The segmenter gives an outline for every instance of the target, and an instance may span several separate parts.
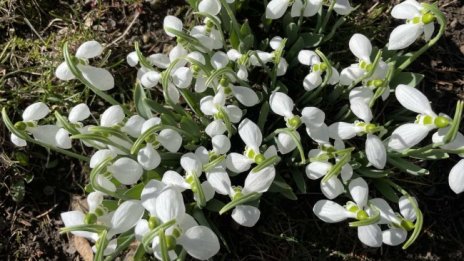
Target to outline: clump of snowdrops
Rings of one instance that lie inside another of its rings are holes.
[[[419,203],[396,179],[401,176],[430,174],[419,164],[424,161],[446,159],[452,154],[464,156],[464,136],[458,131],[464,104],[458,101],[454,117],[435,111],[426,96],[415,88],[424,76],[406,70],[410,64],[435,43],[444,33],[446,20],[435,5],[407,0],[393,7],[390,14],[400,22],[384,46],[374,47],[367,36],[354,32],[346,46],[352,53],[352,64],[344,67],[337,63],[337,57],[323,46],[332,40],[349,15],[356,15],[356,9],[346,0],[293,0],[272,0],[260,6],[262,14],[259,34],[255,34],[243,14],[247,14],[248,1],[220,0],[189,0],[197,25],[187,28],[179,17],[165,16],[164,32],[178,43],[167,53],[143,54],[135,43],[135,50],[127,55],[127,62],[137,75],[133,93],[135,107],[121,104],[108,93],[116,84],[110,70],[92,65],[105,50],[104,45],[94,41],[85,42],[72,53],[66,44],[63,48],[64,62],[56,68],[56,78],[83,84],[108,103],[108,108],[99,116],[85,104],[78,104],[66,112],[51,112],[46,104],[38,102],[27,107],[22,114],[22,120],[12,124],[4,107],[2,114],[3,120],[11,132],[11,141],[18,146],[34,143],[87,162],[92,170],[86,187],[88,211],[68,211],[61,215],[65,225],[61,232],[69,232],[93,242],[96,260],[113,259],[135,242],[138,246],[134,256],[136,260],[148,253],[161,260],[182,260],[188,255],[198,259],[209,259],[219,252],[222,231],[209,221],[210,215],[220,215],[246,227],[253,227],[260,219],[260,199],[264,193],[275,193],[296,201],[296,194],[305,193],[307,180],[320,183],[320,189],[327,199],[319,200],[313,207],[314,214],[323,221],[331,223],[350,220],[348,229],[357,229],[359,241],[368,246],[397,245],[410,246],[419,235],[424,220]],[[464,160],[460,160],[449,172],[449,185],[455,193],[464,191]],[[96,149],[90,157],[76,153],[73,148],[82,145]],[[56,124],[40,124],[46,117],[55,117]]]

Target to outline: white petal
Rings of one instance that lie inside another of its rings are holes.
[[[431,107],[429,99],[420,91],[412,87],[405,85],[401,84],[396,87],[395,95],[400,104],[407,109],[416,113],[434,116],[437,115],[433,111]]]
[[[305,7],[303,15],[306,17],[311,17],[318,13],[322,6],[323,2],[322,0],[308,0]]]
[[[457,194],[458,194],[464,191],[464,159],[461,159],[450,171],[448,179],[450,188]]]
[[[259,99],[255,91],[248,87],[236,86],[230,86],[231,89],[234,96],[239,102],[245,106],[250,107],[255,105],[259,103]]]
[[[143,167],[134,160],[126,157],[124,157],[115,161],[112,165],[108,167],[108,169],[118,181],[125,185],[130,185],[134,184],[139,180],[143,173]]]
[[[420,24],[407,23],[397,27],[391,32],[388,44],[388,50],[398,50],[406,48],[415,42],[417,38],[421,35],[422,31],[422,25]]]
[[[141,134],[145,133],[150,128],[160,124],[161,123],[161,119],[157,117],[152,117],[144,122],[141,129]]]
[[[308,136],[316,142],[320,144],[325,144],[329,143],[329,130],[326,124],[321,125],[323,126],[317,127],[306,128],[306,133],[307,131]]]
[[[126,56],[126,61],[129,66],[131,67],[135,67],[139,62],[138,56],[136,51],[134,51],[130,53]]]
[[[178,59],[178,58],[182,58],[187,55],[188,55],[188,52],[182,45],[178,44],[169,52],[169,58],[171,62]],[[182,60],[177,63],[176,64],[176,68],[184,66],[187,62],[188,61]]]
[[[147,59],[150,63],[151,64],[161,69],[165,69],[169,67],[171,61],[169,57],[165,54],[159,53],[155,54],[153,54],[148,57],[147,58]]]
[[[344,86],[350,85],[364,76],[365,72],[363,69],[362,69],[357,65],[353,65],[351,66],[346,68],[341,71],[340,76],[340,81],[339,81],[341,85],[346,85]]]
[[[159,134],[157,138],[157,141],[161,143],[161,145],[165,148],[170,152],[174,153],[178,151],[180,148],[182,144],[182,139],[181,135],[177,132],[171,129],[163,129]]]
[[[104,111],[104,112],[101,116],[100,125],[106,127],[111,127],[120,123],[124,120],[125,116],[123,109],[118,105],[113,105]]]
[[[168,15],[168,16],[165,17],[163,23],[163,27],[165,31],[168,36],[175,37],[175,34],[174,34],[167,32],[167,30],[168,28],[173,29],[178,31],[182,31],[183,25],[182,21],[178,18],[177,17]]]
[[[393,210],[387,202],[387,201],[382,198],[375,198],[368,201],[377,207],[380,212],[381,218],[381,219],[378,224],[388,224],[392,223],[395,224],[400,225],[401,222],[396,215]]]
[[[281,92],[273,92],[270,98],[270,106],[272,111],[277,114],[281,116],[283,116],[289,118],[293,116],[292,112],[294,107],[294,103],[292,99],[286,94]]]
[[[223,121],[221,120],[213,120],[205,129],[205,131],[208,136],[213,137],[217,135],[221,135],[225,133],[227,129]]]
[[[372,112],[368,104],[363,101],[365,100],[357,98],[355,99],[351,99],[350,102],[350,108],[353,113],[357,117],[365,122],[369,122],[371,121],[373,117]]]
[[[113,76],[111,74],[108,70],[101,68],[91,66],[87,65],[78,65],[83,77],[95,87],[100,90],[105,91],[112,89],[115,85]]]
[[[11,142],[15,145],[19,147],[22,147],[27,146],[27,142],[24,140],[20,138],[16,135],[12,133],[10,137]]]
[[[318,87],[322,84],[322,80],[323,81],[320,73],[318,72],[312,72],[306,76],[303,81],[303,86],[306,91],[311,91]]]
[[[160,162],[161,162],[161,158],[158,152],[153,148],[152,144],[148,143],[144,148],[140,149],[137,155],[137,160],[140,165],[146,170],[150,170],[154,169],[159,166]]]
[[[362,128],[356,126],[352,123],[340,122],[336,122],[329,126],[329,136],[334,139],[346,140],[355,137],[358,132],[362,131]]]
[[[198,76],[198,78],[196,78],[195,84],[194,88],[195,92],[200,93],[205,92],[207,88],[206,84],[207,78],[202,76]]]
[[[305,124],[306,126],[311,127],[319,127],[323,125],[324,123],[325,117],[325,113],[320,109],[316,107],[306,107],[302,110],[301,115],[301,119]]]
[[[55,76],[61,80],[68,81],[76,78],[67,65],[66,62],[62,62],[56,69],[55,72]]]
[[[156,86],[159,82],[161,78],[161,76],[158,72],[154,71],[150,71],[146,73],[141,77],[140,82],[144,88],[150,89]]]
[[[413,206],[408,198],[409,197],[403,196],[399,199],[399,204],[400,212],[403,216],[405,218],[411,221],[414,221],[416,218],[416,213]],[[416,205],[418,205],[416,199],[414,198],[412,198]]]
[[[157,180],[150,180],[145,186],[142,191],[141,194],[141,203],[143,206],[152,216],[156,214],[156,200],[157,198],[166,186],[164,183]]]
[[[332,177],[332,178],[327,181],[328,182],[322,183],[320,184],[321,190],[325,197],[329,199],[333,199],[337,197],[344,192],[344,188],[343,185],[340,180],[336,177]]]
[[[211,58],[211,64],[213,67],[213,68],[217,70],[225,67],[228,65],[229,61],[227,54],[221,51],[219,51],[215,53],[214,54]]]
[[[91,167],[89,168],[94,168],[100,164],[102,162],[108,158],[110,158],[112,159],[116,157],[118,155],[112,151],[108,149],[101,149],[103,150],[99,150],[92,155],[89,166]]]
[[[72,148],[72,141],[70,137],[70,133],[66,130],[64,128],[60,128],[57,132],[55,138],[55,140],[57,147],[64,149],[68,149]]]
[[[287,9],[289,4],[289,0],[271,0],[266,7],[266,18],[269,19],[278,19],[282,17]]]
[[[143,236],[149,232],[150,232],[150,227],[149,229],[148,221],[144,219],[140,219],[137,223],[134,229],[134,233],[137,241],[142,242]]]
[[[198,176],[200,176],[202,172],[202,163],[200,159],[193,153],[185,153],[181,158],[180,164],[187,174],[194,174]]]
[[[336,2],[334,6],[334,10],[337,14],[342,15],[347,15],[351,13],[354,9],[350,4],[348,0],[336,0]]]
[[[111,220],[112,229],[110,230],[115,234],[122,233],[134,227],[137,223],[142,217],[145,211],[143,207],[140,203],[140,201],[134,200],[129,200],[122,203],[116,210]]]
[[[404,20],[408,19],[412,19],[416,16],[420,15],[420,10],[414,5],[413,5],[407,1],[406,1],[394,6],[391,12],[391,14],[394,18],[399,19],[404,19]]]
[[[368,195],[369,190],[368,185],[364,179],[362,178],[356,178],[351,181],[349,185],[349,190],[352,197],[356,204],[361,208],[365,207],[367,205]]]
[[[260,217],[260,210],[257,208],[252,206],[246,205],[238,205],[240,206],[236,206],[232,212],[231,216],[234,220],[236,222],[242,226],[249,227],[253,227],[258,221]]]
[[[241,119],[243,115],[243,114],[242,110],[238,107],[234,105],[228,105],[225,109],[231,122],[234,123],[238,123]]]
[[[272,38],[269,43],[270,47],[274,50],[277,50],[279,48],[282,41],[283,40],[282,37],[278,36],[276,36]]]
[[[94,40],[89,41],[85,42],[81,45],[80,45],[76,52],[75,56],[79,58],[88,59],[93,58],[102,54],[103,50],[103,46],[98,42]]]
[[[324,176],[329,172],[332,167],[332,164],[328,162],[322,162],[316,161],[307,165],[305,169],[306,174],[309,179],[315,180],[320,178]]]
[[[382,244],[382,232],[380,228],[377,224],[371,224],[373,225],[362,226],[358,227],[358,237],[361,242],[366,245],[370,247],[380,247]]]
[[[457,132],[457,134],[454,140],[447,144],[440,146],[440,148],[451,150],[457,150],[464,147],[464,135],[459,132]],[[443,141],[450,128],[451,127],[446,127],[448,128],[443,128],[438,130],[432,137],[432,139],[433,143],[437,144],[439,143],[443,143]]]
[[[234,172],[239,173],[243,172],[248,170],[253,162],[254,161],[241,154],[235,153],[229,153],[231,154],[227,155],[226,161],[226,165],[228,169]]]
[[[340,79],[340,74],[336,68],[334,67],[332,67],[332,74],[328,82],[331,85],[335,85],[339,83]]]
[[[354,34],[350,39],[349,43],[349,47],[352,53],[359,59],[369,63],[371,62],[370,57],[370,56],[372,52],[372,46],[370,40],[365,36],[361,34]]]
[[[60,129],[58,126],[54,125],[42,125],[32,128],[30,131],[36,140],[52,146],[57,146],[56,139],[56,135],[59,129]]]
[[[313,211],[317,217],[325,222],[330,223],[334,223],[342,221],[348,218],[350,215],[347,210],[339,204],[329,200],[320,200],[313,206]]]
[[[320,59],[318,55],[313,51],[307,50],[301,50],[298,55],[298,60],[301,64],[309,66],[312,65],[320,63]]]
[[[82,103],[75,106],[71,109],[69,114],[68,117],[69,122],[74,123],[80,122],[86,119],[91,115],[90,110],[86,103]]]
[[[348,163],[342,167],[341,173],[340,175],[343,181],[346,182],[351,179],[351,178],[353,174],[353,170],[352,166]]]
[[[404,229],[400,228],[391,228],[382,232],[382,239],[383,243],[392,246],[397,246],[401,244],[405,241],[407,237],[407,233]]]
[[[387,156],[386,150],[384,145],[380,139],[376,135],[368,134],[367,137],[365,145],[365,149],[367,158],[370,163],[375,167],[379,169],[383,169],[385,167]]]
[[[96,191],[89,193],[89,195],[87,197],[87,201],[89,208],[89,212],[93,212],[100,206],[103,201],[104,197],[105,194],[101,192]]]
[[[209,182],[210,181],[205,181],[201,184],[205,199],[206,203],[207,202],[214,198],[215,192],[215,190]],[[194,194],[194,200],[197,201],[197,194]]]
[[[349,98],[350,102],[353,100],[357,99],[361,99],[364,103],[368,104],[374,95],[373,91],[369,88],[365,87],[356,87],[351,90],[349,94]]]
[[[187,189],[191,188],[190,184],[185,181],[184,177],[183,177],[178,173],[174,171],[168,170],[163,175],[162,179],[162,183],[173,186],[177,191],[182,192]]]
[[[201,146],[196,149],[194,154],[199,158],[203,165],[207,164],[209,161],[209,152],[205,147]]]
[[[96,182],[98,185],[107,190],[111,192],[115,192],[116,191],[116,187],[114,183],[112,182],[107,178],[101,175],[97,175]]]
[[[207,227],[203,226],[196,226],[187,230],[177,242],[186,250],[188,254],[197,259],[206,260],[212,257],[218,253],[220,248],[219,240],[212,230]]]
[[[207,97],[203,97],[200,101],[200,110],[206,115],[214,115],[217,111],[213,102],[213,96],[205,96]]]
[[[242,192],[245,195],[253,192],[262,193],[266,192],[268,190],[272,183],[274,179],[275,175],[275,169],[272,165],[271,167],[267,167],[257,172],[250,172],[246,178]]]
[[[164,223],[174,219],[178,219],[182,217],[185,213],[185,207],[182,195],[178,190],[168,188],[164,190],[161,194],[159,194],[156,200],[156,206],[155,204],[156,209],[157,217]]]
[[[232,192],[231,182],[229,176],[226,171],[222,168],[221,167],[217,167],[207,172],[206,175],[207,179],[216,192],[223,195],[228,195],[232,193],[233,191]]]
[[[181,67],[174,71],[174,72],[172,75],[172,80],[175,85],[179,88],[183,88],[181,89],[187,88],[189,87],[192,81],[193,77],[193,73],[189,68],[185,67]]]
[[[204,55],[201,53],[197,51],[195,51],[190,53],[186,56],[204,65],[206,64]]]
[[[391,136],[387,145],[391,149],[398,151],[402,151],[410,148],[416,145],[422,141],[428,134],[431,129],[430,127],[419,124],[407,123],[400,126],[394,130]]]
[[[296,149],[297,145],[291,136],[286,133],[279,133],[276,139],[275,139],[278,149],[281,154],[286,154],[291,152]],[[297,136],[298,141],[302,140],[301,139],[300,136],[298,132],[293,133]]]
[[[298,17],[303,14],[304,8],[303,1],[301,0],[295,0],[292,5],[291,10],[291,16],[294,17]]]
[[[42,102],[37,102],[27,106],[22,115],[23,121],[37,121],[46,117],[50,112],[50,110],[46,104]]]
[[[285,58],[282,57],[278,65],[276,74],[278,75],[276,76],[281,76],[285,75],[285,74],[287,71],[288,67],[288,63]]]
[[[262,140],[262,135],[261,131],[257,125],[253,122],[246,118],[239,124],[238,131],[241,138],[246,145],[252,149],[257,153],[259,153],[259,147],[261,146]]]
[[[213,150],[218,154],[225,154],[229,151],[231,147],[231,143],[228,137],[224,135],[217,135],[213,137],[211,141],[212,142]]]
[[[143,124],[145,123],[145,119],[139,115],[132,115],[127,121],[124,126],[121,130],[125,132],[131,136],[135,138],[137,138],[140,136]]]
[[[424,40],[428,42],[431,38],[432,37],[435,30],[435,26],[434,23],[430,23],[425,25],[424,26]]]
[[[271,145],[271,146],[267,148],[265,152],[263,154],[266,159],[271,157],[276,156],[278,155],[276,147],[273,145]]]
[[[218,14],[220,12],[221,8],[221,6],[218,0],[202,0],[198,6],[198,8],[200,12],[204,12],[214,16]]]

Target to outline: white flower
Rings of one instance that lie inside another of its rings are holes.
[[[123,109],[118,105],[114,105],[105,110],[101,116],[100,125],[104,127],[111,127],[120,123],[124,120],[125,116]]]
[[[112,89],[114,86],[114,78],[108,70],[87,65],[88,59],[90,59],[101,55],[103,51],[101,44],[93,40],[92,41],[84,42],[77,50],[75,55],[78,59],[82,60],[77,64],[77,68],[81,71],[83,77],[88,81],[94,86],[100,90],[106,91]],[[66,62],[62,62],[57,68],[55,72],[56,77],[62,80],[68,81],[76,78],[67,65]]]
[[[200,101],[200,108],[202,112],[206,115],[211,116],[215,116],[220,119],[224,116],[227,116],[232,123],[238,123],[242,117],[242,113],[241,109],[234,105],[225,106],[225,99],[224,88],[219,88],[218,92],[213,96],[207,96],[203,97]],[[228,115],[222,115],[221,110]]]
[[[221,9],[221,5],[219,1],[217,0],[203,0],[199,3],[198,8],[200,10],[198,11],[207,13],[213,16],[215,16],[219,13]]]
[[[118,159],[112,164],[108,167],[108,171],[112,173],[113,177],[117,179],[120,182],[125,185],[132,185],[138,182],[141,177],[143,173],[143,169],[141,165],[136,161],[130,158],[124,157]]]
[[[178,18],[177,17],[168,15],[168,16],[165,17],[163,23],[163,27],[167,35],[171,37],[175,37],[175,34],[169,32],[169,28],[170,29],[178,31],[182,31],[183,27],[183,25],[182,21]]]
[[[37,121],[46,117],[50,112],[50,110],[47,105],[42,102],[37,102],[27,106],[22,115],[23,121]]]
[[[306,91],[311,91],[318,87],[322,84],[323,80],[321,74],[327,70],[327,64],[321,63],[321,59],[315,52],[308,50],[301,50],[298,55],[298,59],[301,64],[306,65],[311,67],[310,73],[304,78],[303,85]],[[337,70],[332,66],[332,74],[329,83],[333,85],[339,82],[339,74]]]
[[[395,96],[402,106],[411,111],[418,113],[417,120],[413,123],[407,123],[400,126],[396,129],[393,132],[388,143],[388,147],[394,150],[399,151],[411,148],[421,142],[428,134],[432,130],[436,128],[446,128],[449,124],[449,117],[445,115],[437,115],[432,109],[429,101],[425,95],[415,88],[405,85],[398,85],[395,91]]]
[[[322,6],[322,0],[307,0],[309,1],[297,0],[293,1],[289,0],[271,0],[266,7],[266,19],[278,19],[282,17],[289,6],[292,5],[291,12],[291,17],[298,17],[301,15],[305,17],[310,17],[315,15]]]
[[[69,122],[73,123],[77,124],[75,123],[81,122],[88,118],[91,115],[89,107],[84,102],[73,107],[70,111],[68,117]]]
[[[372,45],[369,39],[365,36],[361,34],[354,34],[350,39],[349,43],[349,47],[351,51],[359,60],[359,62],[348,67],[342,70],[340,74],[340,85],[350,85],[360,79],[371,71],[373,70],[373,62],[371,59],[372,49]],[[376,80],[384,80],[388,70],[388,65],[382,60],[380,60],[372,76],[365,81]]]
[[[421,4],[414,0],[407,0],[393,7],[391,14],[394,18],[406,20],[406,23],[395,28],[391,33],[388,45],[388,50],[397,50],[406,48],[413,43],[423,34],[425,41],[429,41],[434,33],[435,27],[433,22],[435,18],[433,14],[425,12]]]
[[[464,159],[461,159],[450,171],[448,179],[450,188],[457,194],[462,193],[464,190]]]

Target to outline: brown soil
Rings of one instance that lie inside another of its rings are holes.
[[[370,260],[464,260],[464,197],[453,194],[447,184],[447,175],[454,162],[429,164],[433,174],[416,180],[418,184],[409,184],[425,213],[424,231],[416,243],[405,252],[399,248],[384,247],[377,250],[363,247],[356,238],[356,231],[343,224],[325,224],[317,220],[312,213],[312,206],[322,195],[311,192],[320,190],[313,184],[308,195],[299,195],[300,200],[296,202],[266,196],[262,215],[269,218],[262,219],[254,229],[247,229],[236,226],[230,219],[211,217],[227,232],[225,236],[229,244],[230,252],[223,247],[218,259],[233,260],[310,260],[315,259]],[[14,148],[9,141],[9,135],[4,126],[0,125],[0,224],[0,260],[79,260],[78,250],[80,246],[70,242],[68,236],[58,234],[62,224],[59,214],[72,208],[71,204],[79,204],[79,195],[83,195],[83,189],[88,171],[76,161],[70,161],[37,147],[29,147],[25,150]],[[27,17],[42,37],[54,32],[65,29],[55,26],[43,31],[56,17],[50,13],[76,21],[95,31],[96,39],[109,43],[124,34],[120,40],[112,46],[112,60],[123,59],[131,48],[134,40],[142,42],[144,52],[149,53],[161,51],[173,44],[160,29],[165,14],[186,14],[188,10],[182,0],[151,1],[157,4],[128,4],[121,0],[106,1],[99,8],[93,0],[86,4],[60,1],[43,0],[39,1],[29,1],[21,8],[12,8],[9,16],[4,18],[4,26],[0,27],[0,42],[14,36],[32,39],[38,38],[22,18]],[[464,98],[464,5],[462,1],[442,1],[438,3],[448,19],[449,25],[445,37],[423,57],[414,64],[414,70],[428,75],[421,88],[426,89],[434,104],[444,111],[452,114],[455,99]],[[28,175],[34,176],[32,182],[26,185],[24,198],[19,204],[12,200],[15,184]],[[31,153],[28,165],[13,164],[13,159],[18,159],[18,153]],[[120,79],[116,79],[123,99],[130,96],[129,88]],[[387,15],[378,16],[372,26],[386,22]],[[12,86],[26,84],[22,77],[9,82]],[[354,27],[361,28],[357,21],[353,21]],[[367,15],[368,7],[361,7]],[[353,1],[371,6],[364,1]],[[121,73],[132,71],[122,68]]]

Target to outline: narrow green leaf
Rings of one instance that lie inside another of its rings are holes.
[[[140,83],[136,83],[134,89],[134,100],[137,111],[139,115],[146,119],[148,119],[152,117],[153,116],[150,107],[145,103],[146,97],[145,91]]]

